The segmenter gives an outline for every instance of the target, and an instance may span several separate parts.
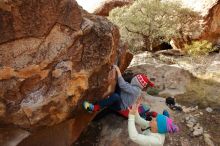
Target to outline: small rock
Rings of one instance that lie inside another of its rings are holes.
[[[198,121],[195,119],[196,118],[191,115],[185,118],[186,122],[186,126],[189,127],[190,131],[193,132],[194,130],[195,125],[197,127],[200,125],[196,122]]]
[[[204,136],[204,140],[208,146],[214,146],[214,144],[211,139],[211,136],[209,134],[205,133],[202,135]]]
[[[184,119],[187,121],[191,118],[189,116]]]
[[[198,122],[195,126],[195,128],[199,128],[200,126],[200,124]]]
[[[182,108],[184,113],[189,113],[190,111],[190,109],[185,107],[184,105]]]
[[[198,109],[198,106],[192,107],[188,107],[188,108],[184,106],[182,108],[183,112],[187,113],[192,112]]]
[[[179,141],[181,142],[181,146],[190,146],[190,144],[188,140],[187,139],[183,139],[183,138]]]
[[[206,111],[210,113],[211,111],[212,113],[213,109],[209,107],[208,108],[207,106]]]
[[[200,116],[199,112],[198,114],[196,114],[193,116],[199,117]]]
[[[199,112],[200,115],[203,115],[203,112]]]
[[[189,132],[193,132],[194,130],[192,126],[189,130],[191,131]]]
[[[186,125],[190,128],[191,128],[195,125],[192,123],[187,123]]]
[[[199,126],[195,126],[193,129],[194,129],[193,134],[193,136],[198,136],[202,134],[203,134],[203,127]]]
[[[197,123],[197,119],[196,121],[195,117],[189,117],[191,118],[187,121],[195,124]]]

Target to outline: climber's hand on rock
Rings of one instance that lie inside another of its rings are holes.
[[[117,70],[119,70],[119,67],[117,65],[113,65],[113,68]]]
[[[113,68],[117,71],[118,77],[122,75],[121,74],[119,67],[117,65],[113,65]]]
[[[116,70],[113,68],[109,71],[108,78],[109,83],[110,83],[114,80],[116,79]]]

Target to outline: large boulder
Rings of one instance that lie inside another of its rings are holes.
[[[134,0],[95,0],[91,1],[81,0],[76,0],[80,6],[84,9],[90,13],[91,13],[102,16],[108,16],[110,11],[115,8],[117,7],[121,7],[133,3]]]
[[[172,43],[173,48],[178,49],[183,49],[184,45],[184,44],[189,43],[194,40],[207,40],[211,42],[215,46],[219,46],[220,42],[220,37],[219,39],[220,31],[220,1],[218,0],[199,0],[201,1],[193,0],[180,0],[182,3],[183,7],[186,7],[191,9],[194,11],[198,12],[201,16],[201,18],[199,18],[202,25],[202,26],[200,29],[203,31],[198,30],[194,30],[196,31],[190,36],[184,35],[180,38],[175,38],[173,39],[171,45]]]
[[[220,45],[220,0],[215,0],[215,2],[213,6],[209,9],[208,13],[204,19],[205,23],[206,21],[206,26],[204,31],[202,35],[201,34],[201,39],[203,39],[208,40],[214,44],[214,45],[219,47]]]
[[[41,1],[21,0],[19,1],[0,1],[0,98],[0,120],[1,124],[10,124],[15,125],[24,129],[32,129],[37,128],[41,129],[42,126],[52,126],[71,118],[71,122],[72,132],[71,141],[75,140],[82,130],[94,116],[93,114],[87,114],[81,107],[83,100],[96,101],[111,93],[115,85],[115,78],[111,69],[116,59],[123,65],[130,64],[124,59],[127,53],[122,46],[119,50],[118,48],[120,35],[117,27],[104,18],[99,16],[94,16],[87,13],[79,7],[75,0],[61,0],[55,1],[47,0]],[[123,52],[118,55],[118,52]]]
[[[103,1],[101,5],[100,5],[95,9],[93,13],[97,15],[104,16],[109,16],[109,12],[113,9],[117,7],[120,7],[134,3],[133,2],[133,0],[107,0]]]
[[[191,6],[193,10],[194,10],[201,13],[200,14],[203,16],[202,22],[203,20],[204,25],[204,29],[200,35],[198,37],[197,35],[192,39],[196,39],[207,40],[213,43],[213,45],[219,45],[220,43],[220,6],[220,0],[210,0],[194,1],[194,5],[190,5],[189,0],[183,0],[186,4],[188,1],[189,5],[187,6]]]

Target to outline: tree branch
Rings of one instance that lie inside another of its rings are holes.
[[[148,35],[146,35],[142,32],[132,30],[125,26],[126,30],[129,32],[138,34],[142,36],[143,37],[148,37]]]

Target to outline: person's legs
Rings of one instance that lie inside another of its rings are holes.
[[[146,113],[150,111],[150,107],[143,103],[138,107],[138,112],[141,117],[145,119],[146,117]],[[129,112],[129,111],[130,110],[126,109],[123,110],[120,109],[116,111],[118,114],[126,118],[128,118]]]
[[[116,93],[120,95],[121,90],[118,84],[118,82],[115,87],[115,89],[114,93]]]
[[[92,120],[97,121],[98,121],[108,115],[114,112],[110,109],[108,108],[106,108],[102,110],[95,116],[96,117]]]
[[[90,112],[95,111],[99,111],[99,110],[104,108],[108,106],[111,106],[110,109],[116,111],[120,110],[120,102],[121,104],[120,91],[121,91],[119,86],[118,83],[117,83],[115,87],[115,92],[107,98],[104,99],[98,102],[98,104],[92,104],[86,101],[83,102],[83,106],[86,110]]]
[[[113,94],[108,97],[109,98],[104,99],[99,102],[98,103],[98,104],[100,107],[102,109],[108,106],[112,106],[112,108],[116,107],[115,108],[119,105],[120,105],[121,99],[119,94],[117,93],[113,93]]]
[[[112,108],[114,108],[118,110],[119,107],[120,109],[120,104],[121,100],[120,95],[118,93],[114,93],[107,98],[103,99],[96,104],[92,104],[86,101],[83,104],[84,108],[89,111],[91,112],[94,111],[99,111],[99,110],[104,108],[107,107],[112,106]]]

